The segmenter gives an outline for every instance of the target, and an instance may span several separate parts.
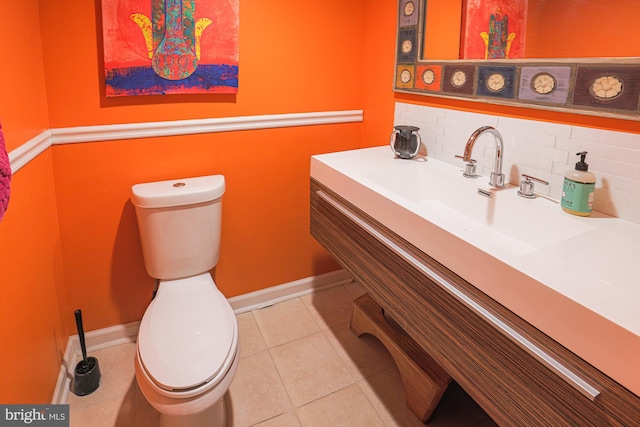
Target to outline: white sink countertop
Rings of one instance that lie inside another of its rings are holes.
[[[595,212],[589,217],[579,217],[563,212],[558,202],[544,197],[526,199],[517,195],[517,187],[491,188],[487,176],[471,179],[462,177],[462,168],[431,158],[404,160],[395,158],[388,146],[384,146],[313,156],[311,160],[311,176],[471,283],[479,289],[635,393],[640,396],[640,282],[634,268],[640,260],[640,225]],[[491,198],[478,194],[479,188],[491,192]]]

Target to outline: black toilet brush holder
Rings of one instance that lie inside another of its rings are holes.
[[[76,324],[83,358],[75,367],[73,382],[73,393],[79,396],[84,396],[93,393],[99,387],[101,376],[100,368],[96,357],[87,357],[81,310],[79,308],[75,313]]]

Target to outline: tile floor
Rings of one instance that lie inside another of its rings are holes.
[[[393,360],[378,340],[367,335],[357,339],[349,329],[351,302],[363,292],[357,284],[351,283],[237,316],[240,330],[241,360],[228,395],[231,411],[230,427],[289,427],[424,426],[405,406],[402,384]],[[89,396],[79,397],[69,394],[71,427],[141,427],[158,425],[158,414],[145,400],[136,383],[133,362],[136,343],[127,343],[91,353],[99,360],[102,376],[100,388]],[[428,424],[432,426],[494,426],[493,421],[453,382]]]

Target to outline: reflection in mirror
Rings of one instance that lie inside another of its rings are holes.
[[[423,25],[421,59],[487,59],[633,57],[640,56],[640,26],[637,21],[640,14],[640,0],[510,0],[428,0],[422,18]]]
[[[395,80],[395,90],[432,96],[584,114],[640,120],[640,38],[640,26],[635,21],[640,14],[640,0],[476,0],[399,0]]]

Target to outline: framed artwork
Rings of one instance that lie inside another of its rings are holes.
[[[208,93],[238,93],[239,5],[239,0],[102,0],[102,13],[105,78],[105,92],[107,97],[170,94]]]
[[[509,59],[524,58],[526,37],[527,0],[466,0],[464,5],[463,22],[463,32],[461,49],[462,59]]]

